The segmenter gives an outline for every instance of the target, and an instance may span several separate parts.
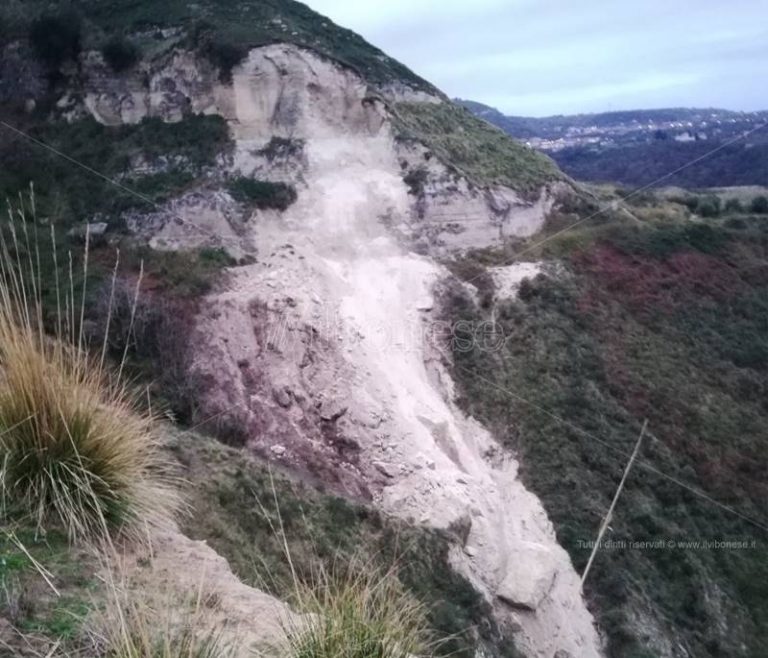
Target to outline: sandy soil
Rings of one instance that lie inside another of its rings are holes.
[[[214,629],[224,645],[235,648],[237,658],[279,658],[284,655],[285,629],[296,628],[301,623],[300,618],[284,603],[264,592],[246,585],[235,576],[226,561],[204,542],[189,539],[176,530],[158,531],[147,546],[133,550],[116,560],[118,587],[137,592],[141,602],[158,611],[158,625],[183,623],[184,619],[169,621],[165,616],[173,611],[175,617],[184,613],[185,606],[189,608],[189,615],[200,627],[200,633]]]

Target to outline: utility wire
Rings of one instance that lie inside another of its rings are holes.
[[[50,145],[9,124],[3,120],[0,120],[0,125],[8,130],[95,176],[150,205],[159,211],[167,213],[172,217],[195,230],[222,243],[231,242],[241,246],[240,242],[220,236],[212,231],[199,226],[175,213],[171,212],[147,196],[125,185],[119,181],[70,156]]]
[[[86,171],[110,184],[164,212],[168,212],[152,199],[68,155],[4,121],[0,119],[0,125],[19,136]],[[741,513],[731,507],[720,502],[703,492],[661,471],[647,462],[637,460],[639,465],[661,477],[689,491],[699,497],[767,532],[768,527]],[[623,197],[621,201],[625,201],[645,191],[676,174],[710,157],[721,150],[768,126],[768,122],[756,127],[731,140],[723,143],[716,148]],[[627,456],[625,452],[541,407],[479,375],[461,366],[456,366],[466,372],[512,397],[541,411],[559,422],[596,441],[613,451],[621,453]],[[606,209],[600,209],[557,232],[527,247],[513,256],[512,262],[523,254],[557,237],[596,216],[603,213]],[[173,213],[168,213],[197,231],[222,242],[227,240]],[[471,283],[477,276],[466,282]]]

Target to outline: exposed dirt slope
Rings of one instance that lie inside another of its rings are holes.
[[[492,601],[499,616],[519,628],[518,643],[529,656],[599,656],[599,640],[579,590],[578,578],[539,501],[516,479],[517,462],[500,448],[485,429],[456,410],[441,341],[430,340],[435,287],[448,273],[429,256],[455,248],[496,244],[509,235],[531,235],[541,228],[555,200],[557,180],[539,177],[522,194],[505,183],[468,180],[426,145],[397,133],[390,108],[394,102],[421,100],[427,112],[442,99],[403,87],[373,91],[356,73],[296,46],[277,44],[255,49],[232,72],[232,83],[223,83],[212,66],[188,51],[174,51],[142,71],[112,77],[94,53],[82,56],[81,93],[62,105],[74,117],[90,114],[105,124],[136,122],[150,116],[173,122],[190,111],[221,115],[227,120],[237,146],[203,184],[149,213],[133,216],[128,224],[155,247],[169,249],[215,244],[257,262],[233,269],[226,287],[205,299],[194,331],[195,368],[206,377],[205,407],[245,429],[252,448],[350,494],[371,498],[386,511],[438,527],[451,527],[463,541],[455,548],[454,563]],[[225,189],[231,176],[293,181],[299,199],[285,211],[247,211]],[[277,165],[265,152],[275,136],[297,146],[297,155]]]
[[[277,658],[285,653],[285,629],[294,627],[298,618],[285,604],[268,594],[244,584],[234,575],[226,561],[203,541],[193,541],[177,531],[170,530],[153,536],[149,552],[135,552],[121,560],[128,587],[140,594],[141,602],[157,608],[161,616],[167,613],[168,606],[178,606],[182,611],[185,604],[203,609],[205,623],[218,634],[224,645],[235,648],[237,658],[255,656]]]
[[[484,428],[461,414],[451,402],[451,383],[442,358],[429,338],[434,285],[447,273],[430,258],[409,252],[387,229],[385,220],[396,223],[409,214],[408,190],[400,175],[396,144],[385,121],[372,121],[373,115],[335,131],[321,107],[299,104],[295,126],[305,145],[304,185],[297,203],[279,217],[258,212],[244,231],[243,242],[258,249],[259,263],[233,270],[227,287],[207,299],[197,330],[197,368],[208,377],[210,410],[237,410],[238,420],[249,428],[252,448],[315,474],[349,493],[371,496],[384,510],[439,527],[465,528],[466,544],[456,549],[454,563],[493,601],[499,614],[519,626],[519,645],[530,655],[552,656],[559,649],[576,656],[598,656],[600,645],[580,593],[577,575],[560,546],[540,502],[516,479],[517,463],[500,449]],[[252,138],[270,127],[262,110],[236,129]],[[170,240],[177,227],[169,223],[164,236]]]

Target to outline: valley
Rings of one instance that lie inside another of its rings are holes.
[[[764,128],[768,120],[768,112],[738,112],[716,109],[690,109],[686,108],[630,111],[538,118],[506,116],[493,108],[475,102],[458,100],[459,104],[535,149],[552,155],[564,171],[578,180],[622,184],[635,187],[676,185],[689,188],[728,186],[768,185],[768,131]],[[701,158],[701,163],[677,172],[682,166]]]

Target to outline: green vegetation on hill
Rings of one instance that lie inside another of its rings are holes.
[[[87,221],[105,221],[113,228],[118,228],[121,213],[132,208],[151,210],[151,202],[160,202],[183,190],[199,177],[203,169],[214,164],[216,155],[229,147],[230,140],[226,123],[220,116],[192,116],[176,123],[165,123],[158,119],[146,119],[137,124],[112,127],[103,125],[90,118],[71,123],[63,122],[40,123],[27,127],[30,136],[49,147],[147,197],[147,201],[113,184],[41,146],[0,127],[0,156],[4,164],[0,174],[0,198],[16,198],[28,189],[31,181],[36,185],[37,216],[65,229]],[[143,175],[131,173],[138,160],[157,168],[156,172]]]
[[[84,618],[93,604],[92,595],[97,583],[95,563],[88,551],[71,547],[65,533],[53,530],[41,536],[30,527],[13,529],[6,524],[0,534],[0,620],[5,619],[22,633],[59,639],[64,642],[74,640],[82,630]],[[40,575],[34,563],[43,564],[62,595],[58,596]],[[2,641],[16,643],[10,629],[4,629],[0,644],[0,655],[20,655],[3,652],[10,648]],[[31,650],[34,646],[23,647]]]
[[[640,460],[768,527],[765,469],[768,447],[768,223],[762,218],[745,216],[737,221],[617,223],[583,227],[540,248],[540,256],[559,264],[549,273],[523,283],[518,298],[497,304],[493,317],[505,339],[501,352],[456,352],[454,372],[465,408],[493,428],[501,440],[519,452],[525,483],[543,499],[560,539],[580,572],[584,569],[601,519],[607,510],[644,418],[653,436],[643,445]],[[759,658],[768,644],[768,538],[765,531],[640,465],[631,475],[610,525],[609,540],[628,544],[599,551],[586,586],[586,594],[609,641],[610,657],[647,658],[679,644],[689,655],[714,658],[724,656]],[[457,288],[446,297],[449,319],[482,320],[489,314]],[[480,283],[483,262],[472,256],[454,272],[467,272]],[[704,541],[744,542],[743,548],[704,547]],[[644,548],[627,545],[631,542],[662,542]]]
[[[479,186],[494,184],[506,185],[523,193],[535,194],[542,185],[563,178],[557,166],[547,157],[524,146],[506,135],[500,130],[473,115],[467,110],[451,103],[398,103],[394,106],[395,124],[401,139],[418,141],[424,144],[440,159]]]
[[[196,3],[185,0],[73,0],[53,2],[46,0],[10,0],[0,11],[0,40],[28,37],[31,22],[41,16],[50,22],[51,17],[66,16],[67,25],[74,25],[69,16],[79,17],[82,24],[78,36],[84,48],[100,48],[112,38],[128,33],[149,32],[167,28],[182,28],[188,46],[198,47],[226,72],[244,56],[249,48],[280,42],[292,43],[311,49],[358,71],[365,79],[374,84],[404,82],[415,88],[434,91],[431,85],[350,30],[340,27],[303,4],[292,0],[200,0]],[[69,56],[69,46],[60,47],[58,34],[49,30],[42,39],[42,51],[54,59],[59,55]]]
[[[281,182],[277,183],[240,177],[231,181],[228,186],[231,195],[238,201],[258,209],[275,209],[284,211],[297,200],[297,194],[295,188],[291,185]]]

